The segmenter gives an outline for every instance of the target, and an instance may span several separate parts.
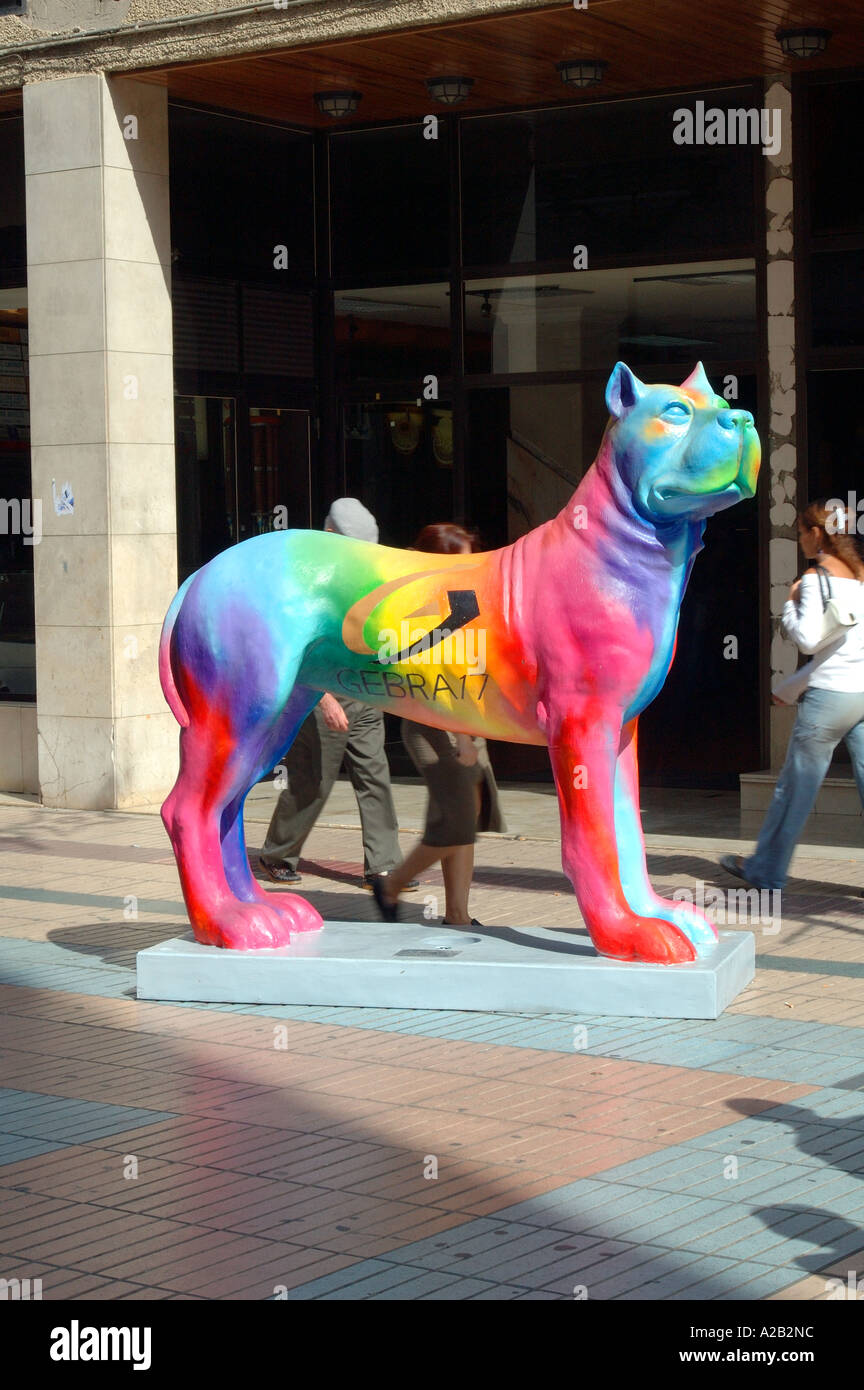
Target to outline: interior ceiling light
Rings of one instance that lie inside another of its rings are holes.
[[[465,76],[453,75],[444,75],[426,79],[426,86],[429,93],[435,100],[444,105],[453,106],[459,104],[469,96],[471,89],[474,84],[474,79]]]
[[[558,63],[556,67],[561,79],[566,85],[583,88],[598,84],[603,78],[605,69],[608,65],[607,61],[589,58],[566,59]]]
[[[332,119],[340,119],[355,113],[363,94],[357,90],[347,89],[318,92],[314,94],[315,101],[320,111]]]
[[[776,31],[776,37],[784,54],[789,57],[807,59],[825,52],[831,34],[830,30],[822,28],[789,28]]]

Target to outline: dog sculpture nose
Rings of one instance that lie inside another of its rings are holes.
[[[720,410],[716,420],[723,429],[732,430],[754,424],[753,416],[748,410]]]

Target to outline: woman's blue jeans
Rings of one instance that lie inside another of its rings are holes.
[[[747,880],[759,888],[782,889],[785,885],[789,865],[798,839],[812,810],[837,744],[844,738],[849,751],[859,794],[864,806],[864,693],[849,693],[810,688],[801,699],[786,758],[754,852],[742,865]]]

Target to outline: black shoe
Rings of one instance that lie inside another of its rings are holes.
[[[390,871],[382,871],[378,873],[366,873],[361,880],[360,887],[368,891],[373,891],[373,881],[387,877]],[[405,893],[417,891],[420,885],[418,879],[413,879],[407,883],[401,891]]]
[[[375,898],[382,920],[389,923],[395,923],[400,920],[398,902],[392,902],[385,898],[381,879],[387,875],[371,876],[371,889]]]
[[[484,926],[476,919],[472,918],[469,925],[473,927],[478,928]],[[463,924],[454,924],[442,918],[442,925],[452,926],[451,925],[459,926]]]
[[[272,866],[259,857],[259,867],[275,882],[285,884],[298,884],[302,882],[301,874],[286,865]]]
[[[744,877],[742,860],[741,856],[729,854],[723,854],[719,860],[719,864],[728,872],[746,882],[746,878]]]
[[[719,863],[728,872],[750,886],[760,891],[781,891],[767,889],[766,887],[755,882],[745,874],[742,857],[738,855],[727,854],[720,857]]]

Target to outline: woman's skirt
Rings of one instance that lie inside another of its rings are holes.
[[[403,719],[401,723],[401,736],[406,749],[427,787],[429,800],[422,842],[433,847],[449,847],[474,843],[477,830],[503,830],[504,825],[498,805],[497,788],[484,740],[474,739],[479,761],[469,768],[458,761],[456,736],[444,730],[433,728]],[[479,818],[477,790],[478,785],[481,790]]]

